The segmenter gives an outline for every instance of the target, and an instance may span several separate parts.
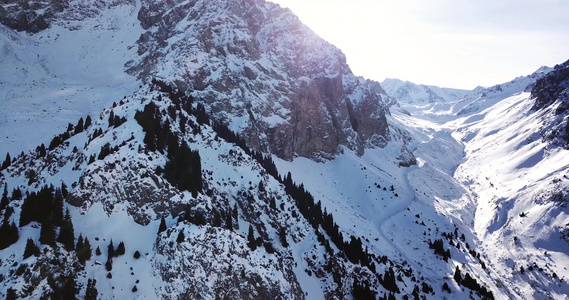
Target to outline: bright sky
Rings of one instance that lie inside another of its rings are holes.
[[[341,49],[346,55],[348,63],[356,75],[380,81],[386,78],[396,78],[416,83],[456,88],[472,89],[479,85],[487,87],[508,81],[518,76],[530,74],[543,65],[553,66],[569,59],[569,0],[368,0],[270,0],[291,9],[301,20],[323,38]]]

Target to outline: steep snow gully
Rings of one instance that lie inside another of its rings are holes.
[[[406,197],[395,206],[391,206],[389,210],[385,211],[384,215],[381,219],[378,225],[378,231],[382,238],[389,246],[393,248],[394,252],[398,252],[404,260],[408,262],[416,269],[421,269],[417,262],[406,255],[402,248],[385,234],[384,227],[385,223],[391,219],[395,216],[406,210],[412,202],[417,200],[415,192],[410,184],[409,177],[409,173],[412,169],[408,169],[404,171],[404,188],[412,192],[412,195]],[[432,272],[425,272],[424,275],[433,275],[436,273]]]
[[[451,137],[449,133],[450,129],[429,121],[419,119],[395,112],[394,117],[411,131],[413,136],[413,141],[409,147],[411,151],[418,161],[417,165],[401,169],[403,189],[411,193],[400,201],[396,202],[397,204],[384,211],[381,219],[378,225],[379,232],[386,242],[398,252],[404,260],[408,262],[416,269],[422,269],[426,276],[438,276],[439,272],[415,259],[413,254],[405,254],[410,251],[403,245],[396,242],[385,233],[385,224],[396,218],[405,211],[411,211],[411,203],[419,201],[417,193],[425,189],[416,178],[419,173],[423,172],[423,168],[430,167],[431,171],[437,171],[430,176],[439,176],[448,177],[452,176],[454,170],[464,158],[464,154],[462,145]],[[436,154],[442,154],[455,159],[447,160],[442,160],[434,159]],[[444,179],[452,181],[451,177]]]

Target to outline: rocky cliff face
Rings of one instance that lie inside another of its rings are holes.
[[[61,25],[72,29],[80,24],[71,23],[74,21],[78,21],[98,16],[103,10],[121,5],[126,6],[136,7],[136,0],[102,0],[98,1],[76,0],[53,0],[43,1],[33,0],[29,1],[9,0],[4,0],[0,6],[0,23],[8,27],[18,31],[24,31],[30,33],[36,33],[48,28],[53,24]]]
[[[534,85],[530,86],[531,90],[531,96],[535,99],[535,103],[532,109],[540,111],[544,114],[544,120],[541,130],[541,134],[545,139],[569,149],[569,114],[567,113],[569,108],[569,60],[558,65],[550,72],[536,81]]]
[[[126,64],[127,71],[144,82],[149,82],[155,77],[174,84],[203,103],[218,122],[224,123],[244,137],[250,146],[260,151],[274,153],[285,159],[301,156],[317,159],[334,157],[345,146],[361,154],[366,147],[383,147],[390,138],[385,115],[389,114],[388,103],[392,102],[378,83],[358,78],[352,74],[341,51],[320,38],[287,9],[260,0],[220,1],[173,0],[164,2],[123,0],[90,1],[76,0],[29,1],[10,1],[0,7],[0,22],[18,31],[37,32],[56,24],[74,30],[81,26],[79,21],[95,17],[109,8],[120,6],[129,7],[133,14],[137,14],[142,28],[146,30],[137,41],[138,57]]]
[[[378,84],[355,77],[351,72],[341,51],[318,37],[288,10],[264,1],[176,1],[157,4],[151,1],[143,1],[138,17],[143,28],[147,29],[137,42],[139,57],[127,63],[128,71],[146,82],[155,77],[174,83],[181,89],[204,103],[219,122],[227,123],[231,129],[241,134],[254,149],[274,153],[285,159],[301,156],[316,158],[328,158],[339,152],[342,144],[361,153],[365,147],[382,147],[389,139],[389,132],[385,116],[389,112],[386,104],[387,96]]]
[[[90,276],[97,279],[102,297],[186,299],[223,297],[229,299],[305,299],[321,294],[325,299],[346,299],[351,294],[401,291],[398,287],[378,280],[384,275],[403,274],[401,289],[411,295],[418,274],[380,252],[372,253],[357,236],[340,228],[330,213],[301,186],[295,186],[290,176],[286,182],[271,157],[254,152],[259,149],[289,160],[298,156],[327,160],[347,147],[362,155],[366,147],[384,147],[392,136],[387,122],[391,100],[378,83],[353,76],[341,51],[316,36],[288,10],[264,1],[157,1],[111,0],[105,1],[69,0],[56,9],[53,2],[2,2],[3,22],[15,29],[39,34],[21,34],[1,27],[16,38],[27,37],[22,45],[34,45],[33,60],[18,61],[17,66],[39,64],[62,55],[60,51],[45,53],[42,45],[72,41],[61,48],[70,48],[67,64],[89,60],[84,68],[72,67],[61,82],[77,77],[77,85],[93,86],[92,77],[81,77],[99,63],[105,67],[118,64],[132,75],[110,81],[111,71],[98,78],[104,90],[123,80],[134,82],[120,97],[107,96],[117,103],[93,114],[90,128],[77,119],[50,143],[16,157],[0,173],[0,189],[17,188],[28,194],[48,186],[67,186],[65,205],[72,213],[76,236],[90,237],[93,249],[106,249],[110,241],[124,241],[129,255],[115,257],[106,252],[79,264],[77,251],[42,243],[42,252],[58,253],[28,259],[19,270],[33,269],[48,258],[57,269],[3,279],[0,294],[5,295],[15,285],[18,297],[38,298],[56,294],[64,282],[76,281],[83,296]],[[0,265],[0,276],[14,271],[28,236],[37,241],[41,231],[37,224],[22,224],[20,241],[1,254]],[[25,198],[13,196],[6,205],[7,191],[0,209],[3,224],[18,224]],[[45,27],[13,27],[8,20],[19,20],[20,13],[43,17]],[[59,102],[69,107],[69,99],[95,92],[82,90]],[[105,49],[99,53],[114,58],[103,61],[86,48]],[[118,22],[126,16],[138,16],[138,22]],[[136,43],[113,36],[140,36]],[[200,181],[200,188],[182,187],[188,182]],[[385,181],[396,185],[394,175],[385,174]],[[158,224],[163,216],[168,220],[164,230]],[[105,43],[117,43],[116,47],[93,47]],[[74,89],[63,84],[56,92]],[[5,38],[5,45],[14,46],[11,39]],[[401,134],[393,130],[394,141]],[[45,89],[26,84],[44,93]],[[14,53],[25,47],[12,47]],[[64,64],[55,59],[53,65]]]

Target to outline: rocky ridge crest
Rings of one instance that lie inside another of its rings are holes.
[[[352,74],[341,51],[320,38],[288,10],[267,1],[171,1],[159,5],[151,1],[143,1],[138,17],[145,32],[137,42],[139,57],[127,63],[127,71],[145,81],[155,77],[172,83],[199,101],[203,101],[212,115],[245,138],[249,146],[257,150],[273,153],[285,159],[301,156],[313,158],[330,158],[341,151],[342,145],[363,154],[364,147],[383,147],[390,138],[386,117],[390,100],[378,83],[359,78]]]

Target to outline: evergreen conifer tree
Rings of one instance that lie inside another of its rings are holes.
[[[111,271],[112,269],[112,259],[110,257],[107,259],[107,263],[106,261],[105,265],[107,271]]]
[[[33,255],[38,256],[39,256],[40,252],[39,248],[35,245],[34,241],[30,238],[28,238],[24,252],[23,257],[25,259]]]
[[[229,211],[226,215],[226,226],[228,230],[233,231],[233,226],[232,213],[230,212]]]
[[[89,240],[86,238],[85,237],[84,245],[81,251],[81,254],[85,261],[90,259],[92,255],[92,249]]]
[[[62,182],[60,190],[61,192],[62,197],[65,199],[68,195],[69,194],[67,189],[67,185],[63,182]]]
[[[108,258],[109,260],[115,256],[115,250],[112,239],[111,238],[110,244],[108,246]]]
[[[265,190],[264,184],[262,180],[261,179],[258,185],[258,189],[260,192],[264,192]]]
[[[161,220],[159,227],[158,233],[160,233],[166,230],[167,229],[165,221],[165,219],[162,215]]]
[[[83,247],[84,245],[82,234],[80,234],[77,240],[76,248],[77,250]]]
[[[51,246],[55,246],[55,230],[53,226],[50,222],[44,222],[41,227],[39,242],[42,244]]]
[[[117,248],[115,252],[115,256],[117,257],[121,255],[124,255],[126,251],[125,249],[125,245],[124,242],[121,241],[117,247]]]
[[[78,260],[83,264],[88,260],[90,259],[92,255],[92,251],[90,243],[88,239],[87,238],[83,239],[81,234],[80,233],[76,247],[76,252]]]
[[[11,200],[21,200],[22,198],[22,193],[20,189],[18,188],[14,188],[16,189],[13,189],[11,197]]]
[[[64,281],[61,292],[62,292],[61,297],[62,295],[61,299],[76,299],[76,295],[78,292],[77,287],[74,276],[70,275],[64,279]]]
[[[291,177],[291,172],[288,172],[285,179],[284,180],[285,187],[289,187],[289,188],[293,186],[292,175]]]
[[[396,278],[392,267],[390,267],[390,268],[386,270],[383,276],[383,280],[380,281],[384,288],[392,292],[399,293],[399,289],[396,283]]]
[[[72,251],[74,248],[74,230],[73,225],[69,211],[68,209],[63,220],[63,223],[60,228],[59,235],[57,239],[57,241],[63,244],[65,249],[68,251]]]
[[[287,246],[288,248],[289,244],[286,239],[286,233],[284,227],[281,227],[279,231],[279,235],[282,246],[286,248]]]
[[[233,219],[235,220],[235,224],[234,228],[236,229],[239,229],[239,226],[237,204],[234,204],[234,208],[231,211],[232,215],[233,213]]]
[[[15,290],[11,288],[8,288],[6,294],[6,300],[16,300],[17,298],[17,296]]]
[[[38,148],[38,153],[39,157],[45,157],[46,155],[46,148],[44,144],[42,143]]]
[[[83,131],[84,129],[84,123],[83,118],[80,118],[76,126],[75,127],[74,134],[77,134]]]
[[[458,266],[456,266],[454,275],[454,279],[457,283],[458,284],[460,285],[462,280],[461,272]]]
[[[6,158],[2,165],[0,170],[3,170],[7,168],[11,165],[11,158],[9,153],[7,153],[6,156]]]
[[[276,209],[276,204],[275,199],[271,197],[270,202],[270,208],[272,209]]]
[[[248,244],[247,242],[248,247],[252,250],[255,250],[257,246],[256,239],[255,241],[254,233],[252,225],[249,226],[248,235]]]
[[[264,244],[265,250],[267,253],[271,254],[275,253],[273,252],[275,251],[273,246],[272,243],[268,242],[265,242]]]
[[[352,295],[354,300],[365,299],[376,299],[376,292],[372,290],[371,289],[369,283],[365,280],[361,281],[355,278],[352,287]],[[389,293],[392,294],[394,293]]]
[[[91,117],[88,115],[85,120],[84,127],[84,129],[88,129],[91,126],[92,122]]]
[[[0,211],[7,207],[9,203],[8,195],[7,184],[5,184],[4,187],[4,191],[2,195],[2,197],[0,201]]]
[[[8,247],[18,241],[19,237],[18,227],[13,223],[15,222],[10,223],[8,222],[8,218],[5,217],[4,221],[0,227],[0,240],[0,250],[4,249]]]
[[[63,205],[63,197],[61,189],[57,188],[54,192],[54,187],[50,186],[46,195],[50,200],[52,206],[45,209],[51,212],[51,221],[54,226],[61,226],[64,224]],[[68,223],[72,226],[70,214],[68,217]]]
[[[114,111],[111,109],[108,120],[108,123],[109,127],[113,127],[114,126],[114,122],[115,118]]]
[[[88,279],[85,295],[84,299],[87,300],[97,300],[98,292],[96,288],[96,280],[94,279]]]
[[[193,197],[197,197],[198,192],[202,191],[203,187],[201,168],[201,159],[198,151],[192,151],[185,142],[182,144],[172,159],[167,162],[164,168],[164,178],[180,190],[186,190],[191,192]]]
[[[183,242],[185,238],[184,231],[185,230],[181,230],[179,233],[176,241],[178,242],[176,243],[180,243]]]
[[[213,212],[213,224],[211,224],[215,227],[221,227],[221,216],[217,209],[214,209]]]

